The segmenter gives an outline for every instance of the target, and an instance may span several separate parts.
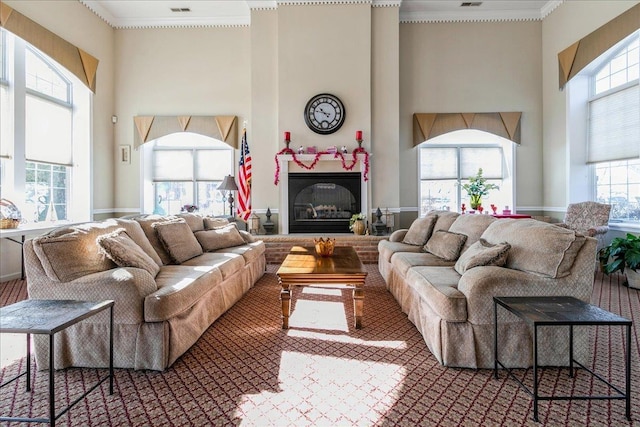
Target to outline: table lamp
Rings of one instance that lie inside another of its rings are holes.
[[[234,177],[231,175],[226,175],[221,184],[217,188],[217,190],[227,192],[224,198],[229,201],[230,211],[230,216],[233,217],[233,205],[234,201],[233,192],[238,190]]]

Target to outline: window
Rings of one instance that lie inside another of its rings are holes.
[[[420,189],[419,211],[421,217],[431,210],[446,210],[459,211],[463,202],[469,210],[470,203],[469,196],[461,187],[470,176],[475,176],[479,168],[483,168],[483,176],[490,182],[499,186],[501,190],[492,190],[488,196],[483,197],[483,205],[488,212],[491,204],[498,206],[502,212],[503,206],[512,206],[512,181],[508,172],[512,167],[512,142],[484,132],[470,130],[453,132],[433,139],[421,145],[419,157]]]
[[[77,221],[90,220],[90,131],[90,91],[78,79],[50,58],[26,42],[2,29],[1,33],[0,94],[0,162],[3,197],[10,199],[19,207],[25,220],[30,222],[71,219]],[[82,144],[73,144],[78,140],[86,141]]]
[[[198,207],[199,212],[212,215],[222,215],[228,213],[229,208],[224,194],[216,189],[227,175],[233,175],[234,150],[224,142],[200,135],[189,133],[175,133],[144,144],[143,149],[151,154],[144,156],[145,162],[149,164],[149,176],[153,189],[153,204],[145,203],[145,211],[160,214],[178,214],[184,205],[194,205]]]
[[[620,45],[614,48],[598,60],[602,64],[593,71],[590,78],[590,90],[591,96],[588,101],[588,112],[589,118],[587,152],[587,162],[594,165],[595,196],[597,201],[612,204],[611,222],[640,222],[640,88],[639,84],[640,50],[640,32],[636,32]]]

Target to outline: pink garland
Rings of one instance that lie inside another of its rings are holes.
[[[280,173],[280,165],[278,159],[278,155],[287,154],[292,155],[294,162],[299,166],[305,169],[310,170],[314,169],[323,154],[333,154],[325,151],[316,153],[312,162],[308,165],[299,160],[296,155],[295,151],[289,148],[284,148],[276,154],[274,158],[276,166],[274,185],[278,185]],[[366,183],[368,180],[369,164],[369,154],[362,146],[357,148],[352,151],[352,160],[350,165],[347,165],[343,153],[339,152],[333,153],[335,159],[340,158],[343,169],[350,171],[354,168],[358,160],[357,155],[360,153],[364,154],[364,167],[363,179]]]

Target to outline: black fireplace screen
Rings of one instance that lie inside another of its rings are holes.
[[[349,220],[352,215],[360,211],[360,173],[289,173],[289,233],[349,232]]]

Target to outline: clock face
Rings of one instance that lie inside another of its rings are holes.
[[[308,127],[315,132],[321,134],[330,134],[337,131],[342,125],[345,119],[345,110],[343,105],[339,98],[330,94],[320,94],[311,98],[308,102],[305,108],[304,115],[305,121]]]

